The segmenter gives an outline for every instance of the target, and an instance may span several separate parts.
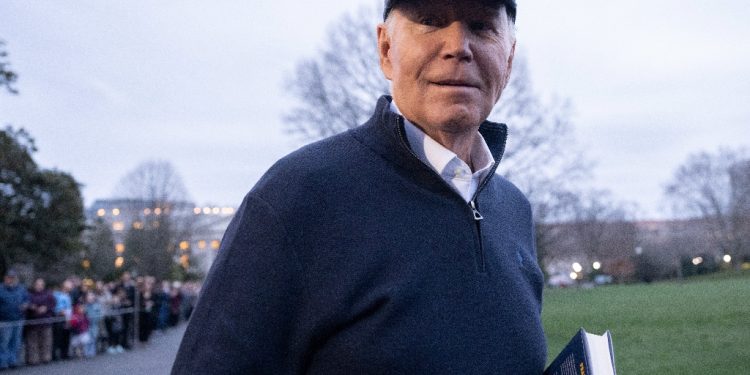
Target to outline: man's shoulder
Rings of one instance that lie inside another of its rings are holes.
[[[530,207],[530,203],[528,199],[518,186],[505,177],[499,174],[498,174],[493,177],[494,186],[500,191],[500,194],[507,198],[504,200],[519,204],[520,204],[526,207]]]
[[[262,192],[270,189],[275,190],[282,189],[288,192],[291,189],[310,189],[322,184],[327,185],[335,183],[336,177],[342,175],[352,168],[356,168],[356,164],[364,162],[367,156],[359,142],[353,137],[350,130],[306,145],[281,158],[270,167],[253,188],[250,192]]]

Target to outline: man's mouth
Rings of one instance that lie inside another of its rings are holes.
[[[433,83],[440,86],[464,87],[474,88],[478,88],[478,85],[475,84],[469,81],[463,80],[449,79],[445,79],[447,80],[442,80],[434,81]]]

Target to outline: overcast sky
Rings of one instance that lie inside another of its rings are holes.
[[[276,1],[128,1],[0,0],[0,39],[5,40],[12,69],[19,74],[18,97],[0,93],[0,123],[29,129],[40,149],[35,158],[42,167],[68,171],[82,184],[85,203],[111,196],[120,177],[148,158],[171,161],[179,171],[193,200],[199,204],[237,205],[271,163],[302,144],[282,131],[281,115],[292,99],[284,91],[284,82],[300,59],[314,56],[321,48],[328,26],[344,13],[378,4],[377,0]],[[675,169],[690,153],[750,145],[750,2],[743,0],[578,1],[518,0],[518,48],[528,61],[534,88],[544,96],[568,98],[574,106],[575,137],[586,147],[588,157],[596,162],[594,187],[611,190],[617,199],[637,203],[640,218],[663,218],[670,214],[661,194]]]

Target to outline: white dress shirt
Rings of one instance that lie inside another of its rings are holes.
[[[477,131],[471,150],[470,158],[473,165],[479,168],[473,173],[468,164],[459,158],[456,154],[433,139],[404,117],[405,133],[411,149],[422,162],[434,170],[469,203],[482,180],[487,174],[495,161],[483,137]],[[391,101],[390,111],[402,115],[395,102]]]

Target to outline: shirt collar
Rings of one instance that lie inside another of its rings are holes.
[[[404,117],[404,128],[408,142],[414,152],[418,158],[433,168],[441,174],[450,173],[453,171],[446,171],[446,167],[453,161],[457,161],[465,164],[456,154],[439,143],[425,133],[405,117],[401,113],[394,101],[391,101],[390,106],[391,111]],[[472,162],[476,169],[473,174],[484,174],[491,168],[495,161],[483,136],[477,131],[474,141],[470,157]]]

